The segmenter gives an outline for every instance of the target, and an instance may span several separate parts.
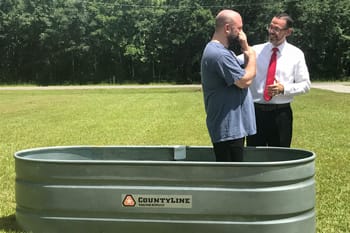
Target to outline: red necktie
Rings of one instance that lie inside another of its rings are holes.
[[[272,97],[268,95],[268,86],[273,84],[275,79],[276,68],[277,60],[277,54],[278,48],[273,48],[273,53],[272,53],[269,65],[267,74],[266,83],[264,91],[264,98],[266,101],[270,101]]]

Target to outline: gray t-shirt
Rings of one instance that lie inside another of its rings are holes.
[[[231,51],[225,48],[222,44],[214,42],[209,42],[204,50],[201,62],[201,74],[203,91],[205,108],[207,115],[206,121],[209,134],[213,143],[242,138],[256,133],[256,124],[253,100],[250,92],[248,88],[242,89],[233,84],[235,81],[240,79],[244,76],[245,71],[240,65],[235,54]]]

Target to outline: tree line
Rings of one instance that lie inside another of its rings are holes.
[[[200,83],[200,61],[203,49],[211,37],[214,29],[214,18],[218,11],[225,8],[235,9],[241,13],[244,21],[244,29],[251,44],[263,43],[267,38],[266,26],[275,14],[287,11],[295,20],[295,29],[293,34],[288,40],[303,50],[313,79],[321,79],[334,80],[347,79],[350,75],[350,0],[314,0],[254,1],[250,0],[244,1],[233,0],[229,1],[198,0],[26,0],[0,0],[0,84],[32,83],[41,85],[58,84],[121,83],[129,82],[142,83],[161,82]]]

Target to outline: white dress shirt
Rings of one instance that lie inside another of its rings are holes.
[[[269,42],[253,46],[253,48],[256,52],[257,66],[257,74],[250,88],[255,103],[268,104],[283,104],[292,102],[294,96],[308,92],[310,89],[311,84],[308,69],[305,62],[304,53],[299,49],[286,41],[278,47],[277,58],[277,62],[275,78],[277,80],[284,86],[284,93],[274,96],[269,102],[265,101],[263,96],[268,68],[272,52],[273,45]]]

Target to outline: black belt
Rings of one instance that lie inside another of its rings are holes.
[[[255,108],[256,108],[263,111],[273,111],[278,109],[289,108],[290,108],[290,103],[282,104],[264,104],[254,103]]]

